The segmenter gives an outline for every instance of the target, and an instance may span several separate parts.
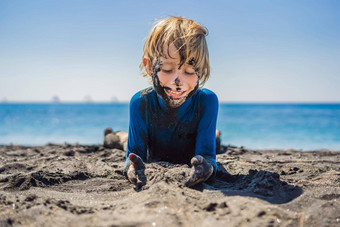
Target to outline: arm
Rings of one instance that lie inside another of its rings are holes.
[[[147,149],[147,127],[146,120],[143,116],[142,112],[145,105],[143,103],[142,97],[140,96],[140,92],[139,92],[133,96],[130,102],[130,112],[129,127],[128,140],[127,147],[126,160],[124,168],[127,173],[127,176],[131,183],[136,184],[134,185],[142,186],[141,179],[140,180],[137,173],[142,172],[145,168],[143,163],[146,159]]]
[[[201,101],[202,115],[199,123],[197,135],[196,140],[196,146],[195,155],[200,155],[212,163],[214,168],[215,173],[217,168],[216,157],[216,128],[218,109],[218,99],[215,93],[209,90],[205,89],[205,91],[202,95]]]
[[[215,175],[217,169],[216,156],[216,127],[218,108],[218,100],[216,95],[212,92],[206,89],[202,93],[200,99],[200,106],[202,113],[198,127],[196,139],[195,153],[195,157],[192,158],[191,163],[193,167],[189,180],[186,182],[186,186],[190,187],[201,182],[203,182],[210,178],[214,173]]]

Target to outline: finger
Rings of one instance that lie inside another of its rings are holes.
[[[213,171],[211,170],[207,170],[207,171],[203,173],[201,172],[196,172],[192,175],[191,176],[185,184],[186,187],[190,187],[200,183],[203,182],[204,182],[212,175]]]
[[[201,155],[200,157],[195,156],[193,159],[195,158],[197,161],[201,161],[200,159],[202,158],[203,160],[201,164],[195,165],[193,164],[192,170],[190,176],[190,177],[186,183],[185,182],[185,186],[190,187],[197,184],[205,181],[212,175],[213,171],[213,166],[206,161],[204,159]]]
[[[206,180],[207,178],[208,173],[209,175],[209,170],[203,168],[203,165],[199,165],[191,168],[193,168],[193,170],[190,177],[186,183],[185,185],[188,187],[190,187],[197,184],[202,182]]]
[[[137,183],[137,177],[135,172],[135,168],[134,170],[133,166],[130,166],[129,170],[128,168],[127,176],[130,182],[134,184],[135,186]]]
[[[128,157],[129,159],[133,164],[137,161],[138,157],[136,154],[132,153],[130,153]]]
[[[200,183],[199,178],[197,174],[193,174],[188,180],[185,184],[186,187],[190,187],[196,184]]]
[[[141,187],[144,185],[143,182],[138,178],[140,177],[137,177],[136,186],[140,188]]]
[[[203,163],[204,159],[201,155],[197,155],[191,159],[191,164],[194,166],[196,166]]]
[[[141,167],[143,166],[143,162],[141,158],[137,155],[133,153],[130,153],[129,156],[129,160],[130,160],[132,165],[136,167]]]

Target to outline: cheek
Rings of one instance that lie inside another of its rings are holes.
[[[165,75],[163,74],[165,73],[159,72],[158,75],[159,80],[161,85],[165,85],[169,83],[170,81],[169,76]]]
[[[188,78],[187,82],[189,86],[191,89],[195,88],[198,82],[198,76],[193,76],[189,78]]]

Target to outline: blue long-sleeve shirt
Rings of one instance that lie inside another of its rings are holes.
[[[128,157],[130,153],[134,153],[140,156],[144,162],[161,161],[166,161],[171,163],[190,164],[190,159],[196,155],[200,155],[209,160],[214,164],[214,170],[217,170],[216,157],[216,125],[218,109],[218,100],[216,94],[207,89],[198,89],[193,96],[186,100],[181,106],[176,109],[167,108],[162,100],[152,88],[148,88],[135,94],[130,101],[130,117],[128,138],[126,162],[125,167],[129,161]]]

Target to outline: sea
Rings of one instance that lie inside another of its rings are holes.
[[[221,138],[224,145],[242,146],[251,149],[292,149],[305,151],[321,149],[340,150],[340,103],[330,104],[255,104],[233,103],[220,103],[217,123],[217,127],[222,133]],[[115,131],[128,131],[129,115],[129,103],[0,103],[0,145],[45,145],[50,143],[55,144],[76,144],[97,145],[103,143],[105,128],[111,127]]]

